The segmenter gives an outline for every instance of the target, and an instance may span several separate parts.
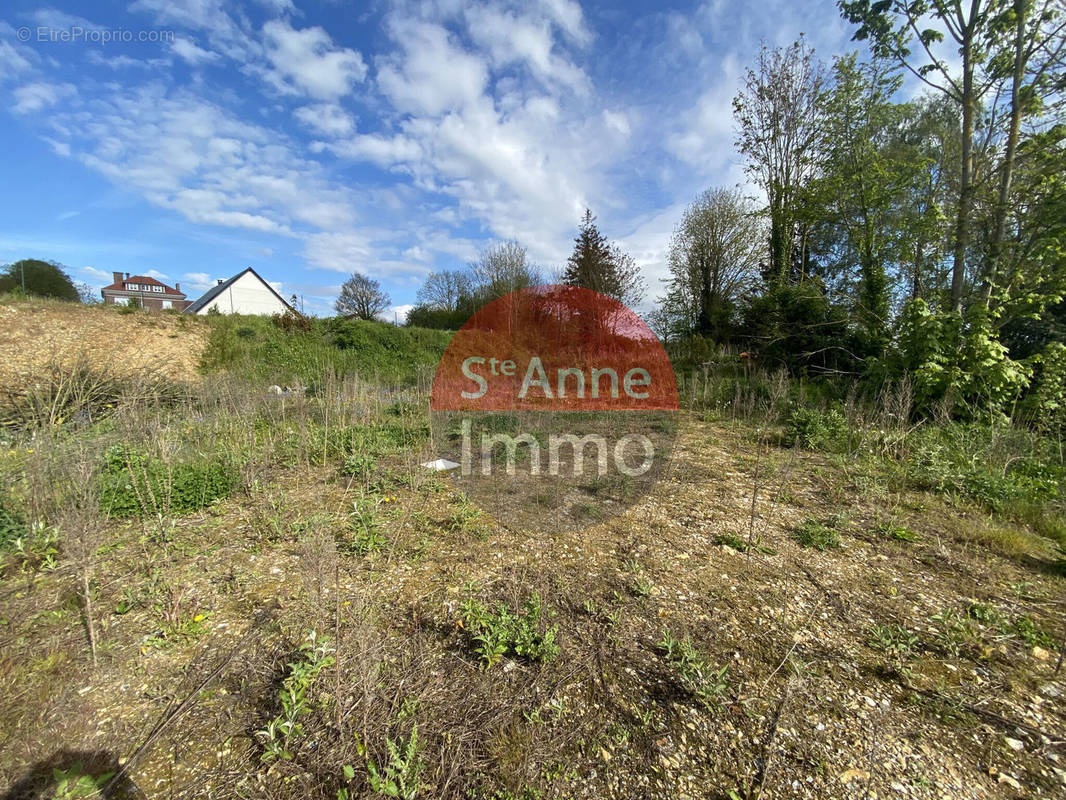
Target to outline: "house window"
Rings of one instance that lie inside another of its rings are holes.
[[[167,300],[163,300],[162,303],[162,308],[165,309],[170,309],[173,307],[172,302],[173,301]]]
[[[156,292],[161,293],[164,291],[164,287],[160,286],[154,286],[156,285],[152,286],[152,291]]]

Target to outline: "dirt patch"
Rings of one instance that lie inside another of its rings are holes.
[[[114,374],[129,375],[148,369],[179,380],[193,381],[198,379],[197,367],[207,338],[207,328],[203,320],[183,315],[140,312],[123,314],[116,308],[53,302],[31,301],[0,305],[0,385],[21,386],[32,383],[36,374],[52,364],[68,365],[83,357],[89,358],[93,364]]]

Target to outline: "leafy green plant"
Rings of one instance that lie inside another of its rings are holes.
[[[351,453],[346,458],[340,472],[344,475],[353,477],[365,480],[373,474],[377,467],[376,460],[368,454],[364,453]]]
[[[868,644],[884,652],[892,658],[897,664],[901,668],[914,657],[919,638],[907,630],[897,625],[873,625],[868,632]]]
[[[833,409],[826,411],[800,406],[794,406],[785,421],[783,443],[787,446],[798,446],[808,449],[821,450],[829,452],[844,452],[848,449],[849,431],[846,419],[840,411]]]
[[[390,738],[386,738],[387,759],[380,768],[372,757],[368,756],[366,763],[371,788],[376,794],[403,800],[414,800],[422,788],[421,775],[425,766],[420,756],[421,745],[418,739],[418,726],[415,722],[405,743],[402,739],[395,742]]]
[[[23,538],[30,532],[22,515],[11,509],[5,501],[2,495],[0,495],[0,551],[10,549],[16,540]]]
[[[840,537],[836,529],[814,519],[810,519],[804,522],[794,530],[793,536],[802,546],[824,551],[840,547]]]
[[[20,571],[24,572],[49,571],[55,570],[58,566],[57,557],[59,553],[59,537],[56,529],[37,520],[30,526],[30,530],[26,534],[15,539],[12,543],[12,550],[19,563]]]
[[[486,669],[491,668],[507,654],[533,661],[551,661],[558,653],[557,637],[558,627],[542,624],[543,609],[540,597],[536,593],[528,600],[521,613],[513,613],[505,604],[500,603],[494,612],[490,612],[471,592],[461,602],[459,611],[461,623],[471,647]]]
[[[771,548],[763,546],[757,538],[750,543],[746,540],[732,534],[721,534],[715,538],[715,544],[722,546],[727,546],[739,552],[745,553],[749,551],[771,555],[775,555],[776,551]]]
[[[677,673],[685,689],[701,701],[703,705],[712,710],[720,709],[722,698],[728,693],[730,686],[727,676],[728,672],[728,665],[716,669],[709,666],[701,654],[694,646],[689,635],[679,640],[670,630],[666,630],[657,646]]]
[[[388,540],[381,528],[379,510],[384,501],[381,497],[370,495],[357,500],[349,517],[350,537],[340,539],[337,543],[339,550],[365,555],[381,550],[388,544]]]
[[[903,526],[890,522],[884,522],[876,527],[876,533],[882,538],[905,542],[914,542],[919,540],[918,534]]]
[[[101,791],[115,773],[109,772],[96,776],[86,774],[80,764],[75,764],[68,770],[52,769],[53,779],[56,784],[51,800],[74,800],[78,798],[92,798],[101,796]]]
[[[289,664],[289,673],[283,681],[279,694],[282,712],[264,727],[256,733],[264,747],[262,761],[293,759],[292,741],[303,733],[301,717],[309,711],[310,697],[315,680],[321,671],[334,663],[333,650],[327,637],[320,637],[311,629],[300,647],[301,658]]]
[[[149,457],[130,447],[116,445],[108,450],[99,480],[100,505],[103,512],[117,518],[153,515],[184,514],[201,509],[227,496],[240,484],[239,469],[230,460],[218,458],[169,464],[158,458]]]
[[[453,505],[448,522],[449,529],[456,533],[479,532],[481,519],[483,515],[481,510],[469,500],[469,498],[463,493]]]

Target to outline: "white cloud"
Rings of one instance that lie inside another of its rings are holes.
[[[378,84],[398,111],[435,116],[447,111],[463,108],[481,98],[488,81],[488,71],[485,63],[453,42],[448,31],[441,26],[409,19],[395,19],[388,25],[392,38],[402,45],[403,52],[383,59],[378,71]]]
[[[88,31],[103,30],[102,26],[83,17],[67,13],[54,8],[45,8],[34,11],[32,18],[36,27],[43,27],[58,30],[69,30],[77,28]]]
[[[22,53],[23,48],[19,48],[0,38],[0,82],[13,78],[29,69],[31,64]]]
[[[422,151],[417,142],[403,135],[388,137],[373,135],[359,135],[352,138],[343,140],[327,145],[328,149],[336,155],[354,160],[364,160],[384,168],[389,168],[402,163],[414,161],[421,157]]]
[[[87,111],[55,115],[49,121],[54,140],[82,162],[127,189],[139,191],[153,204],[175,210],[194,223],[220,225],[289,236],[298,234],[294,226],[302,224],[321,229],[341,229],[354,223],[354,201],[347,189],[332,184],[319,165],[298,155],[276,132],[238,120],[223,109],[186,92],[168,93],[163,86],[152,84],[134,92],[116,91],[93,100]]]
[[[154,269],[150,269],[138,273],[147,277],[151,277],[162,282],[166,282],[170,280],[169,276],[166,274]]]
[[[332,232],[312,235],[305,241],[304,256],[311,264],[321,268],[346,273],[364,269],[374,260],[375,252],[367,235],[353,232]]]
[[[189,64],[193,66],[198,66],[202,64],[219,60],[221,58],[220,54],[201,48],[189,39],[183,38],[177,38],[171,46],[171,50],[182,59]]]
[[[352,117],[338,105],[334,103],[322,103],[298,108],[293,112],[295,117],[313,130],[325,136],[332,137],[347,136],[354,132],[355,126]]]
[[[534,76],[545,83],[557,83],[583,93],[588,92],[589,84],[587,76],[568,60],[554,52],[554,44],[550,26],[547,21],[540,21],[488,6],[471,6],[466,13],[469,32],[475,41],[489,52],[495,65],[502,66],[517,62],[525,64]]]
[[[335,47],[329,34],[319,26],[300,30],[293,29],[286,21],[271,20],[262,27],[267,46],[266,56],[274,67],[264,75],[280,92],[304,94],[323,100],[335,99],[347,94],[355,83],[362,81],[368,70],[362,57],[356,50]]]
[[[203,272],[187,272],[182,275],[182,282],[186,283],[187,287],[199,291],[205,291],[213,286],[214,282],[208,274]]]
[[[113,277],[112,273],[89,266],[79,269],[79,274],[88,278],[94,282],[101,285],[110,285],[113,281]]]
[[[17,114],[28,114],[56,104],[62,99],[77,94],[76,88],[69,83],[53,84],[42,82],[35,82],[15,89],[14,96],[16,101],[12,109]]]
[[[540,5],[545,9],[549,16],[566,34],[579,43],[584,44],[591,40],[592,34],[586,26],[581,6],[574,0],[541,0]]]
[[[124,54],[109,55],[97,50],[90,50],[87,55],[87,59],[90,63],[115,70],[128,69],[153,69],[170,64],[169,59],[137,59]]]
[[[393,305],[377,315],[377,318],[382,321],[399,324],[403,325],[406,321],[408,313],[414,308],[414,304],[403,304],[401,305]]]

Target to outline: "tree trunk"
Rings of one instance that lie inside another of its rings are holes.
[[[973,164],[973,140],[975,109],[976,102],[974,97],[972,51],[973,19],[964,31],[962,51],[963,65],[962,120],[962,151],[959,202],[957,212],[954,255],[951,288],[951,307],[957,312],[962,312],[962,297],[965,274],[965,262],[970,233],[970,212],[972,204],[973,188],[972,168]]]
[[[1011,88],[1011,109],[1008,134],[1002,164],[993,235],[989,252],[989,262],[983,289],[985,303],[989,302],[993,284],[997,276],[1006,228],[1006,222],[1015,158],[1020,132],[1022,113],[1020,91],[1026,65],[1024,35],[1029,5],[1025,0],[1014,0],[1013,4],[1016,16],[1016,24],[1014,46],[1014,59]]]

